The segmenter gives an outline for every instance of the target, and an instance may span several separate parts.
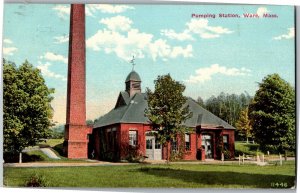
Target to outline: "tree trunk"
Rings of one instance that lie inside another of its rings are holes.
[[[249,143],[248,138],[247,136],[246,141],[247,145]]]
[[[285,150],[285,161],[287,161],[287,150]]]
[[[167,142],[167,164],[169,164],[170,157],[170,153],[169,142]]]
[[[19,155],[19,163],[22,163],[22,152],[20,152]]]

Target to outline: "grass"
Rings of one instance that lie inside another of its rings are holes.
[[[42,142],[37,145],[41,147],[45,146],[52,147],[52,148],[63,143],[64,139],[48,139],[44,142]]]
[[[32,176],[37,175],[43,177],[49,186],[56,187],[153,187],[196,188],[272,188],[272,184],[283,183],[285,188],[289,188],[294,186],[295,174],[295,161],[287,161],[281,166],[277,166],[273,165],[269,166],[243,165],[213,165],[191,164],[153,165],[142,165],[110,166],[76,167],[63,167],[41,168],[20,168],[4,167],[4,186],[23,186],[26,181]]]
[[[36,150],[30,151],[23,153],[23,157],[22,161],[25,162],[70,162],[75,163],[73,162],[80,163],[89,163],[88,161],[80,159],[69,159],[63,156],[62,157],[62,152],[63,144],[62,144],[64,139],[49,139],[45,142],[42,142],[36,145],[39,146],[41,148],[51,148],[52,150],[60,159],[51,159],[40,150]],[[19,155],[17,154],[15,155],[10,155],[11,157],[10,161],[6,161],[8,162],[15,163],[19,161]]]

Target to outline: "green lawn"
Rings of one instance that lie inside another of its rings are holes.
[[[62,157],[62,153],[63,143],[64,139],[47,139],[46,142],[42,142],[36,145],[42,148],[47,147],[51,148],[58,157],[60,157],[60,159],[52,159],[46,156],[42,151],[38,150],[27,152],[26,153],[29,157],[28,161],[24,161],[27,162],[77,162],[81,163],[82,162],[87,163],[88,161],[81,159],[69,159],[63,156]]]
[[[46,142],[42,142],[37,145],[42,146],[44,146],[42,145],[47,146],[54,147],[58,145],[63,143],[64,139],[47,139]]]
[[[244,165],[203,165],[193,164],[189,165],[185,164],[159,165],[145,165],[109,166],[79,167],[66,167],[44,168],[4,168],[4,182],[5,186],[24,186],[24,184],[32,175],[37,175],[43,178],[47,182],[48,186],[59,187],[165,187],[188,188],[241,188],[271,188],[272,184],[281,183],[284,185],[280,188],[287,186],[286,188],[294,186],[295,174],[295,161],[288,161],[282,166],[268,166]]]

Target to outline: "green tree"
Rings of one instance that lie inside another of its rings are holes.
[[[21,153],[24,148],[28,146],[34,146],[43,138],[47,138],[50,133],[50,126],[52,126],[51,119],[53,115],[53,111],[50,104],[53,98],[51,94],[55,91],[47,87],[39,69],[35,68],[26,60],[22,65],[18,67],[13,63],[3,60],[3,110],[4,112],[3,116],[4,152],[15,153],[19,153],[21,162]]]
[[[199,96],[196,101],[200,106],[205,108],[204,100]]]
[[[249,138],[252,137],[252,128],[250,122],[250,120],[248,114],[248,107],[246,108],[240,112],[240,116],[236,123],[236,127],[238,132],[238,135],[242,137],[242,138],[246,138],[247,144]]]
[[[251,98],[247,92],[246,95],[243,93],[239,95],[233,94],[226,94],[222,91],[217,97],[213,96],[212,96],[205,102],[205,106],[208,110],[214,114],[227,122],[232,125],[235,126],[236,122],[239,118],[240,112],[250,104]]]
[[[158,78],[154,81],[155,85],[155,89],[153,93],[148,87],[146,92],[148,99],[148,108],[145,113],[151,122],[155,131],[158,131],[155,134],[160,143],[166,146],[171,152],[170,141],[176,140],[177,134],[183,133],[188,130],[181,124],[191,116],[188,106],[184,106],[187,100],[188,99],[182,95],[185,89],[184,85],[172,79],[172,77],[168,74],[166,75],[158,76]],[[168,150],[167,157],[168,162],[170,157],[170,153]]]
[[[262,83],[259,84],[259,88],[256,93],[252,102],[249,107],[249,113],[252,124],[254,137],[260,145],[263,150],[268,150],[276,152],[283,152],[286,150],[295,150],[295,91],[288,82],[284,80],[277,74],[272,74],[267,76],[263,79]]]

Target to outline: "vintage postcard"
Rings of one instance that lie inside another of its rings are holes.
[[[4,187],[66,187],[99,188],[272,188],[295,189],[296,167],[295,45],[295,6],[203,4],[158,5],[152,4],[37,4],[5,3],[4,8],[3,55],[3,107]]]

